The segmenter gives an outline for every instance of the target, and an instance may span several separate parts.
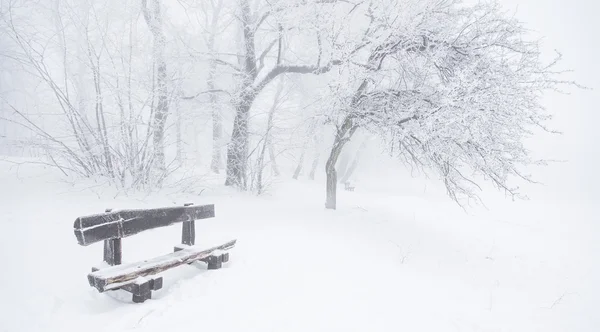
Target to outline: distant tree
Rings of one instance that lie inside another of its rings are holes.
[[[545,91],[558,89],[561,85],[575,84],[558,79],[561,72],[555,69],[560,57],[548,64],[542,63],[539,40],[528,40],[524,25],[502,11],[498,2],[484,2],[472,5],[456,0],[376,0],[357,5],[368,23],[361,39],[354,39],[354,45],[343,44],[343,50],[357,50],[340,68],[340,74],[330,91],[327,105],[332,111],[329,115],[336,128],[335,138],[326,165],[327,180],[326,208],[336,209],[337,160],[345,146],[359,127],[378,135],[391,145],[396,145],[395,155],[407,163],[436,173],[444,183],[450,197],[461,205],[463,198],[478,199],[476,179],[482,178],[490,181],[497,187],[514,196],[519,196],[518,188],[508,183],[514,177],[532,181],[523,171],[524,166],[542,163],[532,159],[523,142],[536,127],[546,130],[545,123],[550,118],[541,103],[541,96]]]
[[[225,11],[223,0],[200,2],[205,16],[205,31],[204,36],[209,57],[207,86],[209,97],[209,106],[211,110],[212,124],[212,136],[213,140],[212,145],[211,170],[215,173],[219,173],[223,165],[222,159],[223,139],[223,129],[221,109],[219,105],[219,95],[221,90],[217,89],[218,62],[225,63],[217,54],[218,46],[217,39],[222,39],[224,30],[226,30],[228,24],[223,24],[224,11]]]
[[[330,71],[339,61],[332,59],[325,59],[319,25],[327,22],[323,13],[333,13],[337,1],[290,1],[286,0],[258,2],[258,9],[254,8],[249,0],[239,0],[239,22],[242,32],[243,47],[242,66],[238,68],[240,81],[232,99],[235,110],[235,116],[231,138],[227,151],[227,170],[226,185],[247,188],[247,170],[249,146],[249,112],[257,96],[276,78],[284,74],[320,74]],[[294,52],[295,58],[285,58],[282,53],[284,38],[291,39],[292,32],[303,45]],[[298,59],[301,50],[305,52],[315,50],[310,58]],[[309,35],[313,41],[307,46],[308,41]]]
[[[166,37],[162,29],[163,13],[160,0],[143,0],[129,3],[117,10],[99,1],[64,1],[55,0],[44,2],[12,0],[0,15],[0,34],[9,47],[10,57],[5,57],[7,64],[19,71],[20,79],[33,83],[19,91],[22,96],[1,97],[10,114],[11,125],[27,129],[36,136],[31,143],[44,152],[48,164],[60,168],[63,172],[88,177],[101,176],[120,188],[155,189],[174,168],[165,158],[166,123],[173,94],[170,82],[175,79],[167,74]],[[147,28],[138,30],[136,21],[142,16]],[[145,37],[152,40],[150,48],[144,41]]]
[[[162,26],[163,16],[161,9],[161,4],[159,0],[151,0],[151,6],[148,5],[148,0],[142,0],[142,12],[147,25],[153,36],[153,59],[155,71],[156,83],[156,88],[153,92],[153,99],[156,98],[156,106],[152,111],[154,115],[152,126],[153,130],[153,165],[154,177],[158,179],[160,183],[167,172],[165,157],[165,128],[169,111],[169,94],[167,78],[167,66],[165,57],[166,39]]]
[[[258,150],[258,156],[256,162],[256,168],[252,173],[253,182],[252,186],[255,190],[257,194],[262,194],[264,191],[264,185],[263,176],[265,155],[269,149],[270,159],[274,175],[277,176],[278,172],[272,140],[273,140],[273,121],[275,114],[281,103],[281,95],[283,91],[283,78],[280,78],[274,95],[274,99],[268,114],[265,132],[260,141],[256,149]]]

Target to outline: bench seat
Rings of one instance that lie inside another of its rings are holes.
[[[154,275],[177,266],[191,263],[195,261],[205,260],[212,257],[221,256],[221,251],[225,251],[235,246],[236,240],[232,240],[224,244],[207,249],[202,249],[195,246],[186,246],[172,253],[151,259],[133,263],[112,266],[98,270],[88,274],[88,280],[91,286],[96,288],[100,292],[117,289],[127,285],[135,283],[144,277]]]

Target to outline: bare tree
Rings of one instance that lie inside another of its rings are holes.
[[[160,0],[151,0],[152,4],[152,9],[148,5],[148,0],[142,0],[142,10],[145,21],[153,36],[153,55],[154,65],[156,72],[156,88],[155,92],[157,101],[156,107],[152,111],[154,115],[152,124],[153,130],[153,143],[154,153],[153,168],[157,175],[159,183],[166,174],[165,147],[165,131],[166,123],[169,112],[169,100],[167,82],[167,67],[165,57],[166,38],[162,30],[162,18]]]
[[[212,144],[211,170],[218,174],[223,165],[221,153],[223,137],[222,118],[218,95],[219,95],[216,84],[217,68],[219,60],[217,53],[216,37],[221,35],[221,30],[220,25],[223,7],[223,0],[217,1],[210,1],[211,10],[204,9],[204,13],[207,17],[207,24],[205,36],[208,36],[206,42],[207,50],[209,54],[209,60],[207,84],[212,121],[212,136],[213,140]]]
[[[270,162],[274,164],[276,163],[273,148],[272,138],[273,122],[274,117],[281,101],[281,95],[283,91],[283,77],[280,76],[274,96],[273,102],[268,114],[265,132],[262,139],[262,146],[258,145],[257,147],[260,151],[256,162],[255,179],[253,187],[255,187],[258,194],[262,194],[264,190],[263,176],[265,155],[267,148],[270,152]],[[279,174],[275,164],[274,169],[275,176]]]
[[[0,27],[11,43],[10,65],[20,69],[21,79],[36,83],[35,100],[39,97],[43,106],[40,111],[16,98],[4,98],[4,104],[13,115],[7,120],[37,135],[30,143],[44,151],[49,164],[59,168],[66,174],[75,173],[85,177],[100,176],[122,188],[152,188],[167,175],[171,168],[165,164],[164,144],[169,101],[172,97],[168,92],[165,53],[165,37],[160,28],[161,15],[157,0],[152,0],[152,7],[144,1],[120,8],[116,16],[114,10],[94,1],[74,2],[53,0],[49,7],[36,2],[14,0],[0,18]],[[141,4],[156,43],[151,51],[138,42],[139,33],[134,26],[134,21],[139,17]],[[153,66],[145,61],[151,52],[156,71],[147,72]],[[24,94],[34,92],[25,88]]]
[[[308,125],[306,131],[306,138],[310,138],[303,141],[302,146],[302,151],[292,178],[295,180],[297,180],[301,173],[304,166],[306,152],[317,143],[316,136],[316,132],[319,126],[318,119],[309,119]],[[314,180],[314,168],[316,167],[316,163],[318,163],[318,154],[313,161],[311,171],[312,177]]]
[[[246,172],[248,155],[249,133],[248,129],[249,113],[253,103],[260,92],[276,78],[285,73],[310,74],[319,74],[330,71],[340,61],[333,59],[328,61],[322,60],[322,49],[317,46],[316,63],[312,64],[290,64],[282,57],[284,34],[289,30],[294,30],[298,28],[298,22],[287,21],[282,18],[301,9],[306,6],[331,6],[332,1],[320,2],[320,1],[300,3],[293,2],[277,1],[267,6],[261,13],[253,11],[249,0],[240,0],[240,23],[244,48],[243,65],[240,69],[241,81],[233,99],[234,107],[236,111],[231,138],[227,153],[227,174],[226,185],[235,186],[246,188]],[[273,38],[257,53],[257,33],[264,31],[265,35]],[[314,38],[318,45],[322,44],[317,30]],[[277,27],[275,31],[268,30],[267,26]]]

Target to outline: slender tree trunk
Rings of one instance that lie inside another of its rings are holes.
[[[254,38],[255,34],[252,23],[252,16],[250,10],[250,5],[248,0],[241,0],[241,21],[243,30],[244,52],[244,77],[239,92],[238,102],[236,106],[236,114],[230,143],[228,147],[227,156],[227,163],[226,186],[236,186],[246,190],[246,177],[247,161],[249,145],[249,135],[248,128],[249,112],[257,93],[253,87],[253,83],[256,77],[257,73]]]
[[[310,180],[314,180],[315,179],[315,175],[319,160],[320,154],[321,153],[317,152],[314,157],[311,167],[311,172],[310,170],[309,178]]]
[[[166,82],[167,73],[166,72],[166,65],[164,60],[159,60],[158,73],[157,77],[158,85],[158,99],[159,97],[154,120],[154,132],[153,136],[154,156],[154,167],[161,179],[166,173],[165,146],[165,130],[168,113],[168,102]],[[163,181],[159,181],[160,184]]]
[[[276,110],[277,111],[280,98],[283,91],[283,87],[284,83],[283,79],[279,79],[278,85],[275,94],[274,98],[273,103],[269,112],[267,123],[267,128],[265,145],[268,147],[270,159],[274,175],[279,177],[279,172],[276,161],[276,157],[274,149],[272,128],[273,130],[273,123]]]
[[[262,177],[263,179],[264,158],[267,148],[268,142],[266,137],[257,160],[257,168],[255,172],[256,176],[256,180],[255,182],[257,190],[257,194],[259,194],[259,195],[263,193],[263,182]],[[266,135],[268,136],[268,129]]]
[[[211,164],[211,170],[215,173],[219,173],[220,169],[223,168],[221,155],[222,143],[222,122],[220,110],[218,106],[218,99],[217,94],[214,90],[216,89],[216,79],[217,65],[215,51],[216,51],[215,40],[218,27],[219,18],[222,5],[222,0],[219,0],[213,9],[211,29],[207,44],[208,50],[212,57],[209,66],[209,70],[207,82],[207,87],[210,92],[209,100],[212,116],[212,132],[213,140]]]
[[[275,150],[274,151],[274,146],[272,141],[269,141],[269,145],[268,147],[269,151],[269,155],[271,163],[273,173],[276,177],[280,176],[280,172],[277,164]]]
[[[340,145],[334,145],[329,158],[326,164],[326,209],[336,209],[337,205],[337,173],[335,169],[335,164],[339,155],[341,148],[335,148]],[[342,144],[339,141],[338,144]]]
[[[256,187],[259,195],[263,193],[263,182],[264,158],[268,148],[271,155],[271,162],[276,162],[274,157],[271,133],[273,124],[273,120],[275,112],[277,109],[281,93],[283,90],[283,80],[280,80],[274,97],[273,103],[269,112],[267,122],[267,126],[264,138],[263,145],[258,156],[256,165],[257,165],[254,175],[256,175],[256,181],[253,180]]]
[[[346,171],[343,177],[341,178],[340,183],[344,183],[347,182],[354,172],[359,164],[361,155],[366,145],[366,141],[364,141],[360,146],[357,152],[356,153],[354,158],[350,166]]]
[[[293,179],[296,180],[297,180],[302,170],[304,162],[306,148],[303,148],[303,150],[301,154],[300,159],[293,175]]]
[[[179,101],[180,100],[179,95],[175,100],[174,105],[176,117],[176,159],[179,165],[183,165],[184,157],[182,137],[183,133],[182,124],[183,119],[182,118],[182,112]]]
[[[159,0],[152,0],[152,12],[147,5],[148,0],[142,0],[142,8],[145,20],[154,38],[153,45],[153,52],[154,62],[157,69],[156,75],[157,93],[158,100],[153,121],[153,168],[157,176],[158,185],[160,186],[166,173],[165,148],[165,131],[169,108],[167,81],[167,67],[164,54],[166,39],[162,29],[162,18]]]
[[[237,186],[245,190],[248,149],[248,121],[251,102],[247,102],[237,106],[236,109],[236,116],[234,120],[234,124],[230,143],[229,144],[227,154],[227,176],[225,186]]]
[[[220,110],[217,106],[217,97],[213,92],[210,97],[210,102],[212,110],[212,114],[213,144],[211,164],[211,169],[214,173],[218,173],[223,166],[221,155],[222,133],[222,122]],[[209,84],[209,89],[211,89],[210,86]]]
[[[312,138],[314,151],[314,154],[310,172],[309,177],[310,180],[314,180],[315,178],[316,171],[318,166],[321,153],[319,146],[319,145],[322,140],[322,132],[319,131],[314,134]]]
[[[342,126],[338,128],[332,148],[328,160],[327,160],[325,169],[326,173],[326,209],[336,209],[337,205],[337,180],[336,163],[345,145],[351,138],[357,128],[354,126],[351,118],[347,117],[346,118]]]
[[[227,154],[227,174],[226,185],[235,185],[246,189],[245,183],[248,146],[249,142],[248,131],[248,123],[249,111],[258,93],[274,79],[280,75],[286,73],[310,74],[309,73],[321,74],[329,71],[333,63],[339,64],[338,60],[324,67],[298,66],[282,65],[282,39],[280,33],[279,44],[279,50],[277,58],[277,65],[279,70],[273,70],[255,85],[255,81],[257,77],[257,65],[258,61],[256,56],[255,43],[256,21],[251,12],[249,0],[239,0],[241,12],[240,19],[243,30],[244,52],[244,60],[242,65],[244,77],[239,89],[238,94],[235,98],[238,102],[236,106],[236,115],[230,145],[229,143]],[[317,65],[320,66],[320,60]]]

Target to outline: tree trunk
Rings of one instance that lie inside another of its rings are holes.
[[[154,149],[152,166],[157,176],[158,185],[160,186],[166,173],[165,148],[165,129],[169,109],[167,83],[167,66],[164,56],[166,39],[162,29],[162,19],[159,0],[152,0],[152,12],[147,5],[147,0],[142,0],[142,7],[145,20],[153,36],[153,52],[154,62],[157,69],[156,77],[158,102],[155,111],[153,122],[153,147]]]
[[[256,191],[259,196],[263,193],[263,184],[262,175],[264,156],[266,148],[266,144],[265,146],[264,144],[257,162],[257,170],[255,171],[256,177],[256,183],[255,181],[256,187]]]
[[[254,30],[252,26],[252,21],[250,9],[250,5],[248,0],[241,0],[241,21],[243,30],[244,52],[244,75],[242,83],[239,89],[239,98],[236,107],[236,115],[234,122],[231,139],[227,152],[227,163],[226,186],[236,186],[246,190],[246,175],[249,140],[248,124],[250,108],[258,91],[254,91],[253,84],[257,74],[256,60],[255,55]]]
[[[336,163],[344,144],[343,142],[337,139],[337,136],[332,149],[329,157],[326,164],[326,209],[336,209],[337,205],[336,199],[337,193],[337,172],[335,168]]]
[[[219,173],[219,171],[222,167],[221,152],[222,130],[222,124],[220,111],[217,105],[218,101],[216,92],[211,92],[209,98],[209,102],[212,114],[212,131],[213,144],[212,149],[211,170],[215,173]],[[209,75],[207,86],[210,91],[215,90],[216,63],[214,60],[210,62]],[[214,37],[210,38],[214,41]]]
[[[216,89],[216,82],[215,84],[217,64],[215,57],[216,48],[215,45],[215,36],[217,32],[220,13],[222,6],[222,0],[219,0],[213,12],[212,17],[211,32],[209,36],[207,45],[208,51],[213,56],[209,64],[209,70],[207,82],[207,87],[210,92],[209,101],[212,114],[213,144],[211,164],[211,170],[215,173],[219,173],[220,169],[223,168],[221,155],[222,135],[222,123],[220,111],[218,104],[217,94],[214,90]]]
[[[210,102],[212,106],[213,141],[213,145],[211,165],[211,170],[216,173],[219,173],[219,170],[223,167],[222,162],[221,153],[222,131],[222,124],[220,110],[216,106],[217,99],[215,95],[211,94],[210,98]]]
[[[315,178],[316,171],[318,166],[321,153],[319,146],[321,144],[319,144],[322,140],[322,132],[320,131],[314,134],[312,138],[314,151],[314,154],[310,172],[309,177],[310,180],[314,180]]]
[[[249,140],[248,133],[248,120],[251,101],[247,102],[244,102],[236,107],[236,116],[234,120],[234,125],[230,142],[228,147],[227,156],[227,176],[225,186],[236,186],[245,190],[247,161]]]
[[[175,99],[174,107],[176,114],[176,159],[179,165],[183,165],[184,157],[182,137],[183,135],[182,130],[183,132],[182,125],[182,112],[179,101],[179,97]]]
[[[269,141],[269,155],[271,163],[273,173],[276,177],[280,176],[280,172],[276,161],[276,155],[274,149],[274,147],[272,141]]]
[[[297,180],[302,170],[305,156],[305,148],[304,148],[300,157],[300,159],[293,175],[293,179],[296,180]]]
[[[311,172],[310,170],[309,178],[310,180],[314,180],[315,179],[315,175],[319,160],[320,154],[321,153],[317,152],[314,157],[311,167]]]
[[[333,148],[326,165],[326,209],[336,209],[337,183],[337,173],[334,166],[338,156],[339,152],[337,154]]]
[[[273,120],[278,107],[279,100],[282,94],[284,82],[282,77],[278,83],[277,89],[275,93],[274,100],[271,108],[269,112],[267,124],[266,141],[265,143],[268,147],[270,160],[272,165],[273,172],[275,176],[279,176],[280,174],[277,166],[273,143],[272,134]]]
[[[276,67],[258,82],[255,82],[258,71],[255,45],[256,19],[251,12],[249,0],[240,0],[240,21],[243,29],[244,52],[242,68],[244,76],[234,99],[239,101],[236,106],[236,114],[232,136],[227,155],[227,174],[226,185],[235,185],[246,189],[245,184],[248,144],[248,113],[256,96],[274,79],[280,75],[287,73],[310,74],[322,74],[329,71],[333,66],[339,64],[338,59],[325,66],[320,67],[320,62],[315,66],[300,66],[282,65],[282,48],[281,35],[279,41],[279,48]],[[268,53],[268,48],[264,51]]]
[[[350,166],[347,170],[343,177],[341,178],[340,183],[344,183],[347,182],[352,175],[356,169],[360,160],[360,157],[362,152],[366,145],[366,141],[364,141],[359,148]]]
[[[336,163],[345,145],[351,138],[357,128],[353,124],[351,117],[346,117],[343,125],[338,128],[331,152],[326,164],[326,168],[325,168],[327,180],[326,181],[326,209],[336,209],[337,203],[336,199],[337,193],[337,180]]]

